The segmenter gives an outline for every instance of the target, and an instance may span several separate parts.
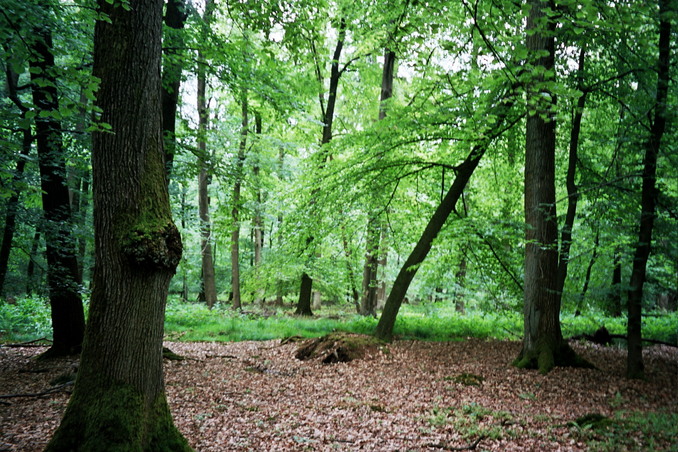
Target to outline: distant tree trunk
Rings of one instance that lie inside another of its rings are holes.
[[[35,258],[38,253],[38,248],[40,243],[41,233],[37,226],[31,244],[31,249],[28,257],[28,261],[26,273],[26,293],[31,296],[34,292],[35,279],[35,266],[36,268]]]
[[[207,151],[207,135],[209,116],[206,94],[206,62],[200,51],[198,57],[198,74],[197,105],[199,122],[198,127],[198,164],[199,168],[198,183],[199,213],[201,230],[202,284],[202,291],[201,295],[210,309],[215,305],[217,298],[212,242],[211,223],[209,211],[209,185],[211,176],[209,172],[211,152]],[[211,0],[207,0],[203,19],[206,23],[210,23],[214,5]]]
[[[162,112],[165,158],[165,162],[168,182],[169,182],[176,152],[176,116],[183,66],[180,49],[185,45],[182,33],[187,17],[186,5],[185,0],[167,0],[166,10],[164,20],[169,32],[164,36],[163,41],[165,56],[163,60],[162,77]]]
[[[247,144],[249,121],[249,113],[247,88],[243,87],[241,95],[241,112],[242,118],[239,147],[235,161],[234,174],[234,181],[232,197],[232,205],[231,253],[232,283],[232,305],[233,309],[240,309],[242,305],[241,297],[240,282],[239,244],[240,238],[240,219],[241,189],[243,174],[243,169]]]
[[[642,309],[643,287],[645,281],[647,261],[650,255],[656,202],[656,172],[657,160],[666,126],[667,118],[667,102],[670,77],[671,21],[670,13],[675,13],[674,4],[671,0],[659,0],[659,13],[658,74],[653,122],[651,126],[650,136],[646,146],[643,164],[643,178],[641,198],[641,210],[637,245],[635,251],[627,303],[628,309],[627,335],[628,339],[627,378],[644,378],[644,365],[642,355]]]
[[[30,153],[33,139],[29,126],[22,129],[22,144],[11,186],[13,191],[6,204],[4,226],[2,240],[0,247],[0,296],[4,293],[4,284],[8,268],[9,258],[11,252],[14,234],[16,230],[16,224],[17,212],[19,204],[19,197],[21,192],[19,184],[23,178],[24,169],[27,158]],[[19,119],[25,120],[28,109],[20,100],[18,94],[18,74],[14,72],[9,64],[6,67],[7,90],[9,99],[19,108],[20,114]]]
[[[47,452],[78,451],[190,451],[187,442],[173,424],[164,389],[162,353],[163,325],[168,286],[181,256],[182,249],[180,235],[172,221],[164,166],[160,79],[162,0],[129,0],[129,8],[101,0],[97,6],[106,19],[96,22],[94,44],[94,75],[101,80],[97,103],[102,112],[101,120],[111,126],[113,133],[95,132],[93,136],[92,167],[96,265],[87,332],[74,390],[61,423],[47,447]]]
[[[467,270],[468,261],[466,253],[466,247],[465,244],[462,248],[462,256],[460,260],[459,265],[455,274],[455,291],[454,295],[455,307],[455,311],[461,314],[465,313],[464,292]]]
[[[254,211],[253,226],[253,238],[254,250],[253,263],[257,277],[257,292],[255,295],[255,303],[259,304],[263,303],[262,295],[263,291],[258,288],[262,285],[260,275],[262,259],[262,253],[264,245],[264,225],[262,213],[263,198],[260,175],[259,156],[258,151],[253,168],[253,176],[255,180],[256,190],[256,203]],[[255,134],[260,139],[262,132],[262,118],[260,113],[256,110],[255,115]]]
[[[576,216],[577,204],[580,195],[578,189],[576,182],[576,172],[578,157],[579,138],[581,129],[581,125],[587,92],[583,87],[582,79],[584,75],[585,49],[580,49],[578,64],[578,78],[579,76],[578,88],[582,93],[578,100],[574,111],[570,136],[568,163],[568,167],[566,176],[567,200],[567,210],[564,223],[561,230],[560,251],[558,255],[557,282],[556,292],[559,299],[558,304],[562,305],[562,296],[567,275],[572,238],[572,232]]]
[[[593,265],[594,265],[598,257],[598,252],[600,232],[601,231],[597,230],[594,240],[594,246],[591,257],[587,266],[584,279],[582,290],[578,298],[576,307],[575,316],[581,315],[581,311],[590,284]]]
[[[60,121],[55,118],[59,108],[56,76],[51,33],[46,29],[36,29],[33,50],[35,57],[30,61],[33,101],[37,109],[48,115],[37,115],[35,119],[37,149],[41,180],[42,200],[45,222],[44,226],[53,335],[53,345],[43,356],[48,357],[59,356],[79,352],[84,334],[85,322],[78,277],[79,274],[75,243],[72,233],[72,220]]]
[[[610,309],[609,307],[610,313],[613,317],[621,317],[622,313],[622,292],[621,288],[622,278],[622,271],[621,250],[619,246],[616,245],[613,256],[613,261],[612,278],[609,299]]]
[[[322,130],[321,147],[329,143],[332,139],[332,128],[336,103],[339,82],[342,72],[339,67],[339,62],[343,48],[346,35],[346,22],[345,18],[341,18],[338,33],[338,37],[332,59],[331,65],[328,97],[326,107],[324,101],[324,97],[321,90],[319,94],[319,99],[322,115],[323,126]],[[305,270],[302,275],[299,297],[296,311],[296,315],[312,316],[311,299],[313,280]],[[316,70],[318,78],[318,82],[323,83],[319,66],[317,66]],[[307,241],[307,245],[310,246],[314,239],[312,236]]]
[[[381,252],[382,222],[379,216],[378,211],[373,209],[369,214],[367,228],[365,261],[363,273],[362,294],[360,314],[367,316],[376,316],[377,300],[379,285],[378,277],[379,259]],[[393,90],[394,70],[396,56],[394,51],[388,48],[384,51],[384,61],[382,70],[381,91],[380,97],[379,120],[383,120],[386,116],[387,112],[387,101],[391,99]]]
[[[342,226],[341,232],[342,238],[342,244],[346,262],[349,290],[349,295],[356,309],[356,313],[360,314],[361,310],[360,297],[360,293],[358,292],[352,262],[352,254],[345,228]]]
[[[513,365],[523,368],[537,368],[542,373],[548,373],[555,365],[585,365],[574,353],[563,338],[560,323],[560,299],[558,295],[558,264],[555,186],[555,151],[556,145],[555,94],[549,90],[547,83],[554,78],[541,76],[533,79],[528,89],[528,109],[534,109],[527,116],[525,159],[525,210],[526,236],[524,290],[524,333],[522,349]],[[553,1],[530,0],[528,3],[531,7],[527,21],[527,51],[540,56],[533,59],[533,64],[544,69],[546,73],[554,72],[555,38],[556,23],[548,18],[549,11],[555,11]]]

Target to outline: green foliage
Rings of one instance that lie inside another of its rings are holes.
[[[632,451],[661,450],[675,450],[676,445],[675,440],[678,435],[678,414],[665,412],[627,412],[617,411],[613,417],[607,417],[594,413],[580,417],[570,424],[570,430],[592,450],[605,451],[627,450]]]
[[[18,341],[33,340],[39,338],[50,338],[52,334],[52,329],[50,311],[49,306],[45,299],[38,297],[27,297],[9,301],[0,301],[0,341]]]
[[[433,407],[426,419],[431,426],[438,428],[445,427],[449,425],[465,439],[471,439],[482,437],[493,439],[499,439],[509,436],[513,436],[517,433],[511,428],[513,417],[510,413],[503,411],[494,411],[484,407],[476,403],[471,403],[458,408],[447,408]]]

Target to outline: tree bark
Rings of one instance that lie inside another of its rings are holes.
[[[198,57],[197,96],[197,105],[199,121],[198,128],[198,164],[199,168],[198,185],[199,210],[201,238],[201,251],[202,273],[201,297],[210,309],[214,306],[217,300],[217,296],[213,254],[212,249],[212,242],[211,223],[209,211],[209,185],[211,177],[209,173],[210,153],[207,148],[207,135],[209,116],[206,94],[206,62],[200,50]],[[212,0],[207,0],[203,19],[206,23],[210,24],[213,5]]]
[[[58,117],[59,106],[51,32],[46,29],[36,29],[34,42],[32,47],[35,57],[30,61],[33,102],[40,113],[35,117],[36,138],[41,182],[43,210],[45,221],[44,228],[48,269],[48,281],[53,332],[53,344],[43,357],[51,357],[65,355],[79,352],[83,340],[85,325],[84,313],[80,292],[79,274],[75,242],[72,232],[72,220],[60,121]]]
[[[241,97],[241,127],[239,148],[235,159],[234,180],[232,199],[233,207],[232,205],[231,253],[232,283],[232,305],[233,309],[240,309],[242,305],[240,283],[240,265],[239,261],[240,251],[239,243],[240,239],[240,219],[241,189],[245,156],[249,127],[249,113],[247,88],[243,86]]]
[[[430,250],[433,242],[444,225],[448,217],[453,211],[467,184],[492,140],[502,133],[501,128],[514,103],[513,93],[500,93],[492,115],[487,116],[494,118],[492,126],[487,128],[493,132],[474,146],[464,161],[456,167],[456,176],[448,191],[433,214],[414,248],[401,268],[393,284],[375,331],[375,336],[383,340],[391,340],[393,335],[393,329],[399,309],[404,299],[410,284],[418,269]]]
[[[562,296],[568,271],[572,238],[572,232],[576,215],[579,194],[576,182],[576,171],[578,159],[578,155],[579,139],[584,108],[587,95],[587,91],[583,89],[582,79],[584,75],[585,49],[583,47],[580,51],[578,65],[578,75],[579,79],[578,88],[582,93],[578,100],[574,111],[570,136],[568,163],[568,167],[566,176],[567,200],[567,208],[565,221],[561,230],[560,249],[558,257],[557,282],[556,292],[560,299],[558,304],[562,304]]]
[[[330,74],[328,98],[326,107],[324,101],[324,97],[321,90],[319,94],[319,101],[322,113],[322,118],[323,126],[322,130],[321,147],[329,143],[332,139],[332,128],[336,103],[339,82],[342,72],[339,68],[339,62],[343,48],[346,35],[346,22],[345,18],[341,18],[338,33],[338,37],[332,58]],[[307,316],[312,316],[311,301],[313,279],[305,270],[302,274],[299,298],[297,305],[296,314]],[[320,73],[320,68],[316,66],[316,70],[318,77],[318,82],[322,83],[322,79]],[[314,239],[313,237],[309,237],[306,244],[310,246]],[[312,195],[312,203],[315,196]]]
[[[363,273],[362,294],[360,314],[367,316],[376,316],[377,303],[379,284],[378,277],[379,257],[382,252],[381,248],[382,228],[382,222],[377,211],[373,209],[368,218],[365,261]],[[383,120],[386,116],[387,107],[386,103],[392,97],[395,61],[396,57],[395,52],[387,48],[384,54],[384,60],[382,73],[379,116],[379,120]]]
[[[642,309],[643,287],[645,281],[647,262],[650,254],[655,213],[656,195],[656,172],[657,160],[666,126],[667,118],[667,101],[670,78],[671,19],[668,14],[673,12],[673,0],[659,0],[659,13],[658,74],[653,122],[650,131],[650,136],[645,148],[645,154],[643,164],[643,177],[641,197],[641,210],[638,235],[638,241],[635,250],[627,303],[628,314],[627,333],[628,339],[627,378],[644,378],[644,366],[642,354]]]
[[[5,215],[5,220],[1,245],[0,246],[0,295],[4,295],[4,284],[8,268],[9,258],[11,252],[14,235],[16,228],[16,220],[20,193],[19,184],[23,178],[24,169],[27,157],[30,153],[33,139],[29,125],[22,129],[22,141],[20,153],[17,162],[11,185],[13,191],[6,204]],[[10,99],[19,109],[20,113],[19,120],[25,120],[28,109],[20,100],[18,94],[18,75],[11,69],[11,65],[6,65],[7,92]]]
[[[531,55],[540,55],[532,60],[533,66],[544,68],[544,73],[551,76],[535,76],[527,87],[528,110],[525,155],[525,205],[526,239],[524,279],[524,333],[522,349],[513,364],[521,368],[537,368],[542,373],[548,373],[555,365],[586,365],[574,353],[563,338],[560,323],[560,298],[558,292],[558,275],[557,224],[555,190],[555,151],[556,145],[555,96],[547,85],[554,80],[555,22],[547,16],[556,9],[552,1],[529,0],[531,7],[527,21],[527,47]]]
[[[162,80],[162,114],[165,157],[165,161],[168,183],[173,169],[173,163],[176,152],[176,117],[183,66],[181,55],[181,49],[184,44],[182,33],[187,17],[185,0],[168,0],[164,20],[165,24],[168,28],[168,32],[164,38],[165,56],[163,61]]]
[[[188,444],[173,424],[165,394],[162,364],[163,323],[168,286],[181,256],[182,248],[180,235],[172,220],[165,174],[162,132],[160,70],[161,50],[162,0],[130,0],[126,5],[100,0],[97,7],[108,20],[96,22],[94,44],[94,75],[101,80],[97,103],[102,112],[101,121],[110,125],[113,133],[97,132],[93,134],[92,167],[96,265],[88,326],[76,383],[62,422],[47,447],[46,451],[189,451]]]

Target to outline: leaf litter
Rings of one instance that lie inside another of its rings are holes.
[[[520,342],[471,340],[460,342],[399,341],[369,351],[362,359],[328,364],[315,360],[301,361],[295,358],[299,344],[276,341],[227,343],[165,343],[172,351],[188,359],[165,360],[166,390],[174,421],[196,451],[334,451],[537,450],[590,450],[591,432],[582,432],[574,421],[593,413],[611,418],[620,413],[678,412],[678,350],[665,345],[645,348],[646,381],[625,379],[625,350],[585,343],[572,343],[575,350],[596,365],[596,369],[557,368],[545,376],[535,371],[518,370],[510,365],[520,348]],[[0,356],[0,451],[25,452],[42,451],[63,416],[72,386],[65,383],[54,392],[49,382],[77,368],[77,358],[35,361],[42,348],[1,348]],[[678,448],[675,438],[654,439],[650,447],[639,432],[635,438],[626,438],[622,450],[669,450]]]

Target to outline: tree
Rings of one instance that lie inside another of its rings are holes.
[[[104,18],[96,23],[94,45],[94,75],[101,80],[97,101],[101,121],[110,126],[110,131],[94,132],[92,159],[96,266],[88,325],[75,387],[62,421],[46,451],[104,451],[109,450],[190,451],[186,441],[174,426],[166,399],[162,371],[162,346],[164,313],[168,287],[182,253],[181,237],[172,220],[165,174],[161,111],[160,65],[161,61],[162,0],[131,0],[125,3],[102,0],[97,4]]]
[[[45,223],[44,227],[48,268],[48,281],[53,332],[53,345],[43,356],[49,357],[75,353],[80,351],[85,327],[85,320],[79,284],[79,274],[75,242],[72,232],[72,221],[60,119],[55,63],[52,48],[52,35],[48,28],[41,26],[35,29],[35,40],[32,46],[35,56],[30,62],[33,102],[40,113],[35,117],[36,136],[41,182],[43,207]]]
[[[165,157],[168,176],[168,181],[172,170],[176,148],[176,118],[183,63],[181,48],[184,44],[183,30],[187,16],[185,0],[168,0],[164,20],[166,26],[165,33],[165,57],[163,62],[162,83],[162,99],[163,131],[165,138]]]
[[[534,70],[528,83],[528,114],[526,126],[525,163],[525,212],[526,234],[524,280],[524,333],[522,349],[514,364],[522,368],[537,368],[543,373],[547,373],[556,365],[582,364],[563,338],[560,323],[560,297],[558,291],[558,276],[557,225],[555,187],[555,152],[556,148],[555,93],[552,88],[555,77],[555,35],[556,23],[548,17],[555,9],[553,2],[543,2],[539,0],[530,0],[526,29],[526,48],[532,58],[530,62]]]
[[[492,141],[499,136],[514,123],[506,120],[515,102],[515,95],[513,86],[508,89],[498,87],[494,99],[494,103],[488,112],[485,127],[485,132],[462,162],[454,167],[456,176],[449,189],[431,217],[415,246],[402,266],[394,282],[375,331],[375,336],[383,340],[391,340],[397,315],[409,287],[420,265],[424,261],[437,237],[451,213],[455,211],[457,202],[461,197],[466,186]]]
[[[642,332],[641,328],[643,288],[646,277],[646,267],[651,248],[657,194],[656,189],[656,180],[657,160],[667,121],[667,102],[670,77],[671,23],[671,14],[675,13],[675,0],[659,0],[659,33],[656,96],[654,108],[654,116],[651,126],[649,138],[646,143],[643,164],[641,202],[641,210],[638,233],[638,239],[635,250],[627,304],[628,310],[628,322],[627,326],[628,344],[627,374],[628,378],[644,378],[644,366],[642,356]]]
[[[211,164],[210,153],[207,148],[207,134],[209,119],[209,108],[207,100],[207,62],[201,49],[198,53],[197,88],[198,132],[198,165],[199,169],[198,180],[198,197],[201,241],[202,273],[202,284],[200,296],[206,303],[209,308],[213,307],[217,300],[216,284],[212,246],[212,231],[209,208],[210,207],[209,186],[211,177],[208,166]],[[209,29],[215,6],[212,1],[208,0],[205,5],[205,10],[203,18],[204,26]]]

